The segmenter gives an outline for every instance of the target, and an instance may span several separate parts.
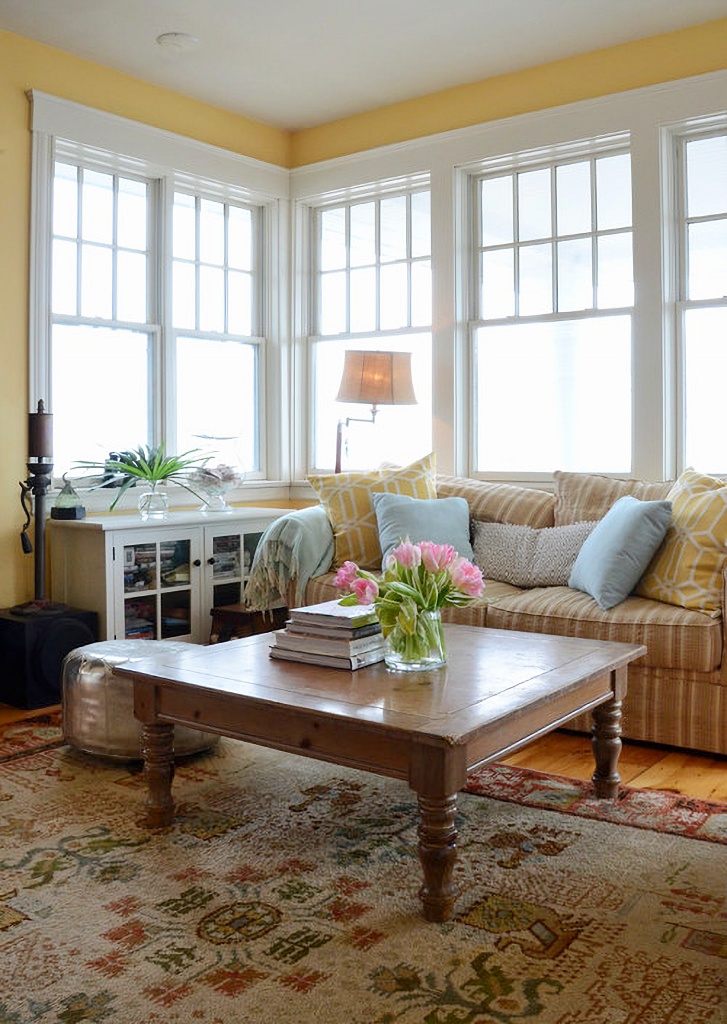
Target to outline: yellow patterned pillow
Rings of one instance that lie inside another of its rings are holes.
[[[682,473],[666,497],[672,504],[672,520],[664,541],[652,560],[636,591],[638,595],[689,609],[716,612],[721,608],[722,574],[726,563],[727,549],[727,481],[698,473],[690,468]]]
[[[325,509],[334,532],[335,548],[333,567],[338,567],[349,559],[363,568],[380,569],[382,557],[379,541],[377,520],[371,496],[372,492],[387,492],[428,499],[436,497],[435,476],[435,454],[431,454],[406,467],[398,469],[380,469],[369,472],[348,472],[324,475],[311,475],[307,478]]]

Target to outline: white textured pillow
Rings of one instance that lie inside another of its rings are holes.
[[[561,526],[538,529],[526,526],[475,521],[473,542],[474,560],[485,578],[505,582],[519,587],[567,586],[572,568],[581,547],[595,526],[596,522],[582,522]]]

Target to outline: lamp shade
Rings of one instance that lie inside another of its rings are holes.
[[[411,352],[394,352],[350,350],[345,353],[344,368],[338,394],[336,398],[337,402],[369,404],[373,406],[386,405],[404,405],[417,403],[413,387],[411,372]]]

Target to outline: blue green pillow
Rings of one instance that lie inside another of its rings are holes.
[[[471,561],[473,557],[469,528],[470,515],[467,500],[460,497],[428,499],[419,499],[404,495],[374,491],[372,498],[377,520],[380,544],[383,555],[383,566],[389,553],[407,536],[413,543],[426,540],[434,543],[452,545],[460,555]]]
[[[628,494],[618,499],[585,540],[573,566],[569,580],[569,587],[590,594],[604,610],[619,604],[633,591],[665,536],[671,517],[672,503],[664,500],[642,501]]]

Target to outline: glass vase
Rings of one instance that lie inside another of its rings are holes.
[[[169,497],[167,493],[158,486],[158,482],[153,482],[149,489],[140,494],[138,501],[138,510],[142,519],[162,520],[167,518],[169,507]]]
[[[387,666],[397,671],[424,671],[441,667],[446,664],[447,658],[440,610],[418,612],[413,629],[406,632],[398,623],[387,636],[384,659]]]

